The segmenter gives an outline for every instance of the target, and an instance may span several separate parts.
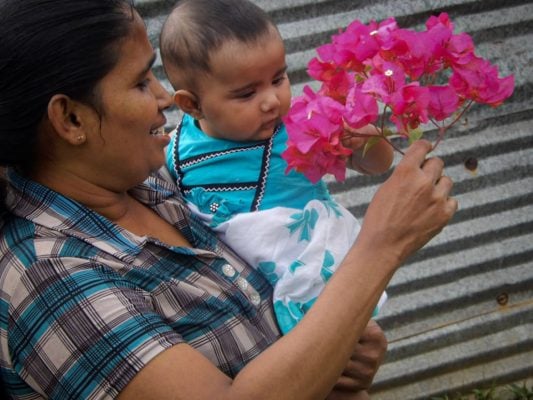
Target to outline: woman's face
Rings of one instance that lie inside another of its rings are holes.
[[[169,136],[158,133],[158,129],[163,127],[166,121],[162,111],[171,105],[171,98],[150,70],[156,56],[149,41],[144,24],[136,12],[130,34],[118,46],[118,61],[114,68],[103,78],[96,89],[100,99],[100,119],[96,120],[94,125],[87,136],[88,156],[85,161],[87,177],[94,183],[109,190],[118,191],[126,190],[143,181],[150,173],[159,169],[164,163],[164,148],[169,142]]]

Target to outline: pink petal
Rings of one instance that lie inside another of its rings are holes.
[[[444,120],[455,112],[459,105],[459,97],[455,91],[450,86],[429,86],[429,104],[428,108],[429,114],[433,116],[438,121]]]

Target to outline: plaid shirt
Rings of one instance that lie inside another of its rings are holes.
[[[114,398],[143,367],[159,353],[178,343],[186,342],[206,356],[225,373],[233,377],[247,363],[280,337],[271,308],[271,286],[260,274],[244,264],[209,231],[187,211],[174,185],[154,175],[130,193],[181,231],[192,245],[194,249],[170,247],[150,237],[140,237],[125,230],[80,204],[10,171],[10,184],[6,201],[12,214],[5,220],[0,236],[0,366],[4,383],[15,399],[54,398],[61,399]]]

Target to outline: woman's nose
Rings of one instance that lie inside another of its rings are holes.
[[[158,79],[154,77],[155,81],[154,80],[155,86],[153,90],[158,102],[158,105],[161,110],[164,110],[172,106],[173,102],[172,97],[168,91],[166,90]]]

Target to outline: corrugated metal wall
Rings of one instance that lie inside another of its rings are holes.
[[[430,14],[447,11],[455,24],[456,30],[469,32],[473,37],[479,54],[497,64],[504,75],[515,73],[516,85],[513,97],[497,110],[486,107],[473,108],[459,127],[451,131],[436,153],[446,161],[446,173],[455,180],[454,192],[460,203],[460,209],[449,226],[399,270],[388,288],[390,298],[378,319],[390,342],[388,357],[375,380],[372,399],[423,399],[497,383],[519,382],[533,377],[533,31],[533,1],[414,0],[410,1],[304,0],[254,0],[273,15],[286,42],[290,75],[294,93],[298,95],[308,78],[304,69],[316,46],[329,41],[330,35],[356,18],[366,22],[394,16],[402,27],[419,28]],[[351,173],[345,183],[329,182],[335,196],[361,219],[373,193],[386,176],[371,178]],[[137,4],[147,19],[147,25],[155,47],[160,26],[173,1],[137,0]],[[474,175],[463,165],[468,158],[478,159],[478,170]],[[172,110],[169,123],[176,123],[179,114]],[[164,80],[160,67],[156,72]]]

